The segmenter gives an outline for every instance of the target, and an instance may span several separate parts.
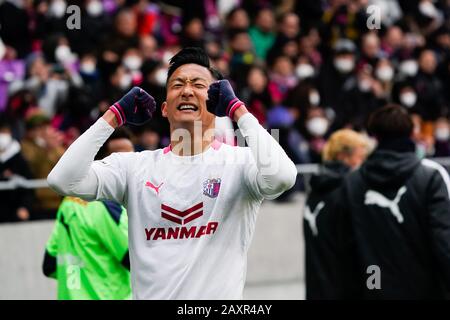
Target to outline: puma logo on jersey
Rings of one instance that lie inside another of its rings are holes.
[[[373,190],[368,190],[365,195],[365,205],[377,205],[383,208],[388,208],[392,214],[397,220],[399,223],[403,223],[404,219],[402,213],[401,213],[398,205],[402,196],[407,190],[406,186],[402,186],[398,191],[396,196],[393,200],[387,199],[384,195]]]
[[[163,182],[158,186],[156,186],[152,183],[149,181],[147,181],[145,185],[146,186],[151,188],[155,190],[155,191],[159,196],[159,190],[163,184]]]
[[[316,220],[318,215],[325,205],[324,201],[320,201],[316,206],[312,213],[308,205],[305,208],[305,210],[304,219],[308,222],[314,236],[318,236],[318,232]]]

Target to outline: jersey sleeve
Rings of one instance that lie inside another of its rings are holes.
[[[249,113],[238,119],[238,125],[248,144],[246,159],[245,173],[244,175],[246,183],[250,191],[259,198],[274,199],[281,195],[285,191],[291,188],[295,184],[297,173],[295,165],[275,139],[259,124],[257,119]]]
[[[99,180],[105,177],[96,175],[92,167],[95,157],[101,147],[108,138],[114,132],[114,128],[107,123],[104,119],[100,118],[94,124],[72,143],[49,174],[47,178],[47,182],[51,188],[60,194],[65,195],[69,195],[81,198],[88,201],[95,200],[99,184]]]
[[[127,176],[128,164],[133,161],[133,157],[134,153],[114,153],[109,156],[101,160],[95,161],[92,166],[92,170],[97,177],[98,182],[96,196],[97,200],[107,199],[115,201],[121,204],[125,204],[126,200],[127,180]]]

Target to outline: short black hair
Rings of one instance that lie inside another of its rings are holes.
[[[170,63],[168,71],[167,80],[169,79],[176,69],[183,65],[188,64],[197,64],[206,68],[210,71],[214,79],[220,80],[223,79],[222,74],[217,70],[211,67],[210,60],[206,52],[202,48],[198,47],[186,47],[181,50],[170,59]]]
[[[369,134],[375,136],[379,142],[403,138],[407,138],[411,137],[414,125],[410,116],[405,108],[396,104],[389,104],[373,112],[370,116],[368,122],[368,130]]]
[[[108,149],[109,142],[120,139],[127,139],[131,141],[132,139],[132,134],[130,130],[126,127],[118,127],[105,142],[99,150],[96,156],[95,155],[95,160],[100,160],[110,155],[110,151]]]

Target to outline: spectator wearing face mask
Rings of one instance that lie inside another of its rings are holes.
[[[141,68],[143,63],[143,59],[139,49],[135,48],[128,48],[124,53],[122,60],[122,64],[126,69],[131,76],[132,80],[132,85],[137,86],[141,85],[143,79]]]
[[[356,54],[356,47],[354,43],[347,39],[339,39],[334,46],[334,50],[331,59],[325,61],[320,70],[318,80],[319,91],[321,96],[322,105],[333,108],[337,112],[338,103],[343,91],[343,86],[346,81],[353,76],[355,66]]]
[[[31,172],[36,179],[44,179],[56,164],[65,151],[62,145],[63,141],[63,135],[51,127],[49,118],[39,110],[31,110],[26,118],[26,131],[25,136],[21,143],[23,154],[30,166]],[[61,201],[61,197],[51,189],[47,188],[38,188],[36,192],[37,201],[33,204],[33,213],[36,218],[43,218],[48,219],[55,218],[57,209]]]
[[[450,157],[450,126],[449,122],[447,118],[440,118],[435,121],[434,127],[434,157]]]
[[[399,64],[398,70],[399,72],[399,78],[404,81],[407,81],[413,79],[416,75],[418,71],[418,64],[417,60],[413,57],[409,57],[409,58],[402,60]]]
[[[412,114],[418,114],[417,105],[417,94],[415,91],[413,84],[409,81],[402,81],[395,84],[392,91],[393,101],[405,107],[408,112]]]
[[[101,95],[102,86],[101,81],[100,72],[97,65],[97,59],[94,53],[86,53],[81,57],[78,71],[81,77],[83,84],[83,88],[96,98],[97,101]]]
[[[321,163],[321,154],[325,144],[326,140],[330,127],[330,122],[328,118],[324,109],[320,107],[312,107],[307,110],[305,115],[301,118],[301,122],[300,132],[303,136],[308,142],[308,148],[309,162],[314,163]]]
[[[323,149],[322,154],[323,163],[318,174],[313,175],[310,181],[311,189],[307,196],[306,205],[303,217],[303,227],[305,242],[305,256],[306,300],[357,298],[345,288],[350,284],[345,282],[347,278],[345,265],[343,264],[342,247],[346,245],[341,242],[343,229],[341,229],[340,217],[336,209],[341,199],[341,186],[345,177],[350,171],[358,168],[364,162],[369,150],[369,144],[367,139],[359,133],[349,129],[343,129],[337,131],[330,136]]]
[[[379,80],[374,77],[372,69],[370,65],[363,65],[359,67],[356,77],[348,80],[344,87],[344,90],[336,116],[337,126],[340,127],[349,127],[358,131],[364,129],[369,115],[372,112],[383,105],[386,101],[386,94]]]
[[[377,63],[375,69],[375,78],[379,81],[383,91],[384,97],[388,100],[390,100],[394,77],[394,69],[389,59],[380,59]]]
[[[315,79],[316,75],[316,70],[310,59],[306,56],[299,56],[297,63],[295,67],[295,74],[299,81],[301,82],[305,80]]]
[[[12,138],[10,121],[4,114],[0,116],[0,182],[6,182],[16,177],[28,179],[32,179],[33,177],[27,162],[22,154],[20,144]],[[0,215],[0,222],[7,222],[28,220],[32,216],[30,214],[34,198],[34,194],[32,189],[20,189],[0,190],[0,200],[2,204],[2,209]]]

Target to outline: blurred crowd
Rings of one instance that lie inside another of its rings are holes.
[[[392,101],[408,108],[415,122],[414,138],[419,156],[450,157],[450,2],[445,0],[274,0],[178,0],[160,1],[138,0],[2,0],[0,9],[0,180],[5,181],[16,175],[36,179],[45,178],[66,148],[108,108],[133,86],[139,85],[152,95],[159,105],[165,100],[165,84],[169,59],[183,46],[200,46],[207,51],[215,67],[231,80],[237,94],[265,128],[279,128],[280,143],[295,163],[318,163],[326,140],[332,132],[344,127],[365,133],[367,116],[374,110]],[[0,200],[11,208],[1,214],[0,221],[23,220],[31,218],[54,217],[60,198],[48,189],[19,191],[0,191]],[[131,128],[136,150],[155,149],[168,144],[169,127],[158,109],[152,121],[143,127]],[[75,4],[81,9],[79,28],[72,28],[68,22],[76,11],[66,9]],[[376,4],[375,17],[366,8]]]

